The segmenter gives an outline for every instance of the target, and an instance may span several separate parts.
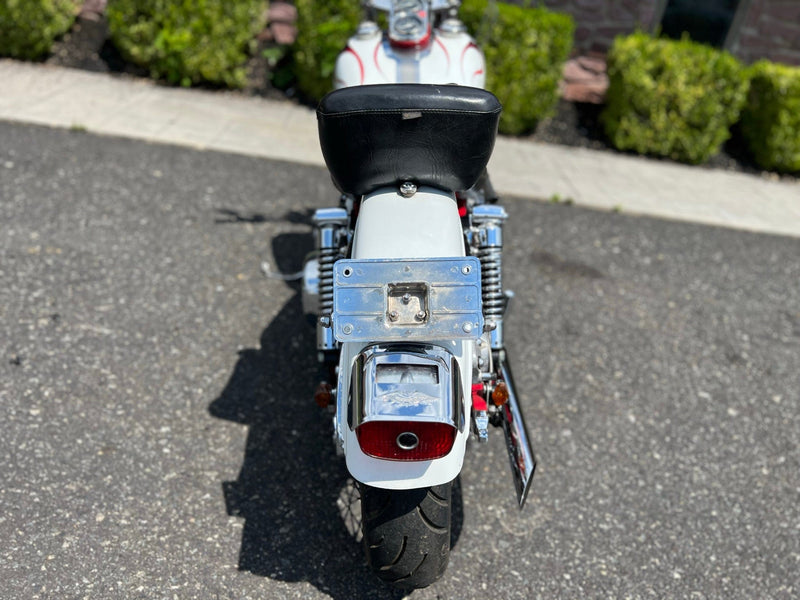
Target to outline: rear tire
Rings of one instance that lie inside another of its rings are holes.
[[[411,490],[388,490],[360,485],[362,514],[363,541],[367,561],[374,573],[381,579],[398,587],[409,589],[422,588],[432,584],[443,575],[449,560],[451,528],[452,482],[443,485]]]

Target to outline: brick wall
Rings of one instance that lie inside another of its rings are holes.
[[[571,14],[576,22],[575,42],[575,50],[580,53],[591,52],[605,52],[610,46],[615,36],[630,33],[639,28],[650,31],[652,27],[658,0],[544,0],[545,5],[552,10]]]
[[[734,21],[734,29],[729,36],[727,49],[747,64],[762,58],[794,65],[800,65],[800,0],[739,0],[744,13]],[[571,14],[576,22],[575,53],[606,52],[616,35],[631,33],[638,28],[651,32],[656,28],[666,4],[665,0],[544,0],[544,4],[551,10]],[[525,0],[504,0],[522,5]]]
[[[766,58],[773,61],[800,66],[800,0],[751,0],[738,31],[733,32],[729,48],[731,52],[746,63],[750,63],[762,58]]]

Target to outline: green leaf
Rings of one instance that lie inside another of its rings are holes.
[[[617,37],[608,55],[609,89],[601,121],[612,144],[619,149],[660,156],[690,163],[702,163],[715,154],[730,135],[730,127],[737,121],[747,93],[748,80],[740,63],[728,53],[684,39],[679,41],[655,38],[643,33]]]
[[[231,87],[241,87],[247,82],[243,68],[253,47],[253,39],[265,26],[267,0],[112,0],[108,6],[109,29],[113,41],[125,59],[149,68],[152,76],[185,86],[204,82]]]

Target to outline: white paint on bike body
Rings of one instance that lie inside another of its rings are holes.
[[[463,32],[445,34],[435,29],[427,48],[403,50],[392,47],[389,41],[379,32],[369,37],[351,37],[346,48],[337,58],[334,74],[334,85],[336,89],[353,86],[398,83],[455,84],[481,88],[485,87],[485,58],[472,37]]]
[[[401,259],[443,257],[465,257],[463,231],[454,195],[431,187],[421,186],[415,194],[408,198],[401,196],[395,188],[382,188],[362,199],[353,235],[352,259]]]
[[[352,259],[403,259],[465,256],[463,231],[454,194],[423,186],[411,198],[402,197],[395,188],[382,188],[362,200],[353,236]],[[362,452],[355,433],[349,426],[347,421],[350,380],[355,359],[368,344],[344,342],[341,349],[337,407],[337,427],[341,436],[348,470],[355,479],[371,486],[389,489],[412,489],[443,484],[453,480],[462,468],[469,430],[468,425],[457,433],[453,448],[445,457],[427,461],[389,461],[368,456]],[[474,341],[428,340],[432,343],[447,349],[457,358],[463,385],[467,387],[472,380]],[[471,395],[468,388],[459,391],[464,395],[462,422],[470,424]]]

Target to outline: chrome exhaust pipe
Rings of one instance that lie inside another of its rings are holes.
[[[500,409],[501,422],[503,429],[518,501],[521,510],[524,505],[529,491],[536,466],[536,462],[529,435],[518,400],[510,369],[504,357],[498,360],[498,372],[508,389],[508,400]]]

